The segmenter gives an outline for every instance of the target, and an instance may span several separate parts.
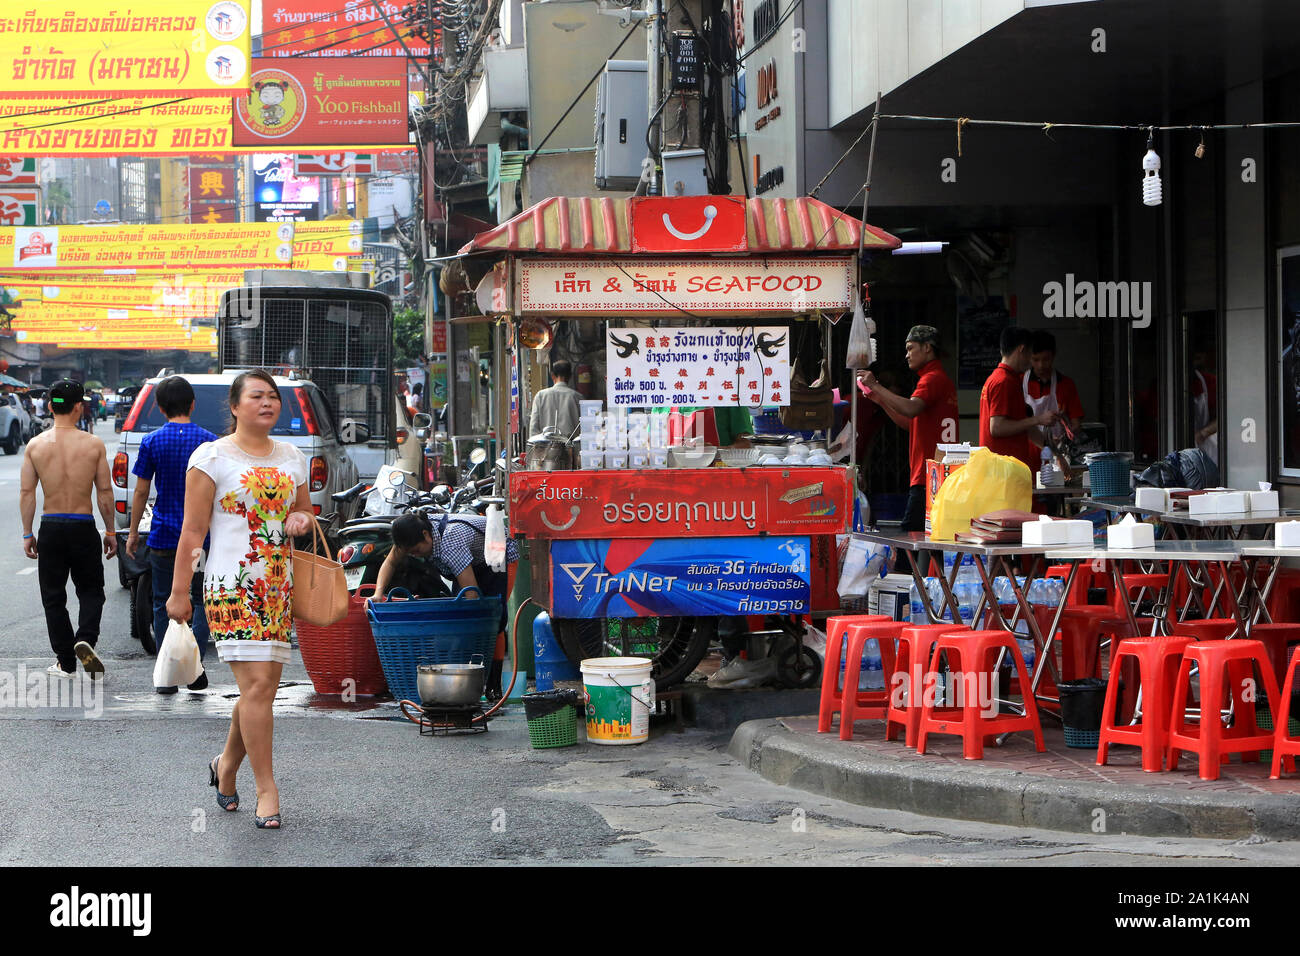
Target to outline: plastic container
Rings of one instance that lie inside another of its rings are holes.
[[[535,749],[547,749],[576,745],[578,695],[575,690],[548,690],[524,695],[523,701],[531,746]]]
[[[625,469],[628,465],[628,454],[626,449],[614,449],[605,451],[605,463],[607,468],[612,469]]]
[[[387,683],[366,613],[366,601],[374,593],[374,585],[364,585],[350,598],[348,613],[342,620],[326,628],[296,618],[294,623],[304,666],[317,693],[335,695],[349,693],[364,696],[380,694],[387,692]]]
[[[597,470],[605,468],[606,462],[606,452],[597,450],[590,451],[584,450],[580,452],[580,462],[582,470]]]
[[[603,433],[598,433],[591,436],[583,435],[580,439],[580,448],[582,452],[603,452],[605,443]]]
[[[662,447],[653,447],[649,449],[649,461],[650,467],[658,469],[668,467],[668,460],[667,449]]]
[[[585,417],[602,414],[604,410],[604,403],[600,400],[579,400],[580,416]]]
[[[1120,497],[1128,495],[1131,488],[1130,461],[1131,456],[1121,453],[1096,453],[1087,456],[1090,490],[1092,497]]]
[[[568,658],[555,637],[549,614],[543,611],[534,618],[532,627],[534,650],[534,668],[536,687],[537,691],[550,691],[556,681],[568,681],[580,679],[580,671]]]
[[[646,658],[631,657],[589,658],[580,664],[586,697],[586,732],[589,743],[605,745],[626,745],[644,742],[649,737],[649,716],[654,707],[654,682],[651,677],[652,661]]]
[[[1066,746],[1074,748],[1096,748],[1098,744],[1107,682],[1098,678],[1086,678],[1081,680],[1059,683],[1058,689]]]
[[[419,703],[416,668],[422,664],[472,663],[471,658],[477,655],[490,662],[496,646],[502,611],[502,598],[484,595],[476,599],[465,597],[470,588],[465,588],[454,598],[377,601],[367,600],[366,612],[389,689],[394,697]],[[401,589],[393,589],[390,596],[406,593]]]
[[[628,436],[626,431],[613,427],[615,428],[607,428],[605,438],[606,446],[606,450],[616,449],[625,450],[629,447]]]
[[[634,448],[629,450],[628,455],[628,467],[634,469],[643,469],[649,467],[650,455],[647,450]]]

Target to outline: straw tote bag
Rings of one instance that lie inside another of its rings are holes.
[[[293,549],[293,585],[292,612],[294,617],[316,626],[329,626],[343,619],[349,611],[349,597],[342,565],[332,557],[318,522],[312,520],[313,541],[318,552]]]

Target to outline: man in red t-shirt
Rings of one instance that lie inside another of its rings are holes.
[[[1052,426],[1058,418],[1058,411],[1047,411],[1031,414],[1024,397],[1023,376],[1030,368],[1031,333],[1025,328],[1009,326],[1002,331],[1000,342],[1001,362],[986,381],[981,391],[980,402],[979,444],[998,454],[1014,457],[1024,462],[1030,470],[1031,476],[1038,470],[1039,462],[1033,457],[1030,438],[1035,435],[1042,441],[1040,428]]]
[[[1073,380],[1055,370],[1056,341],[1053,334],[1043,329],[1033,332],[1031,345],[1030,368],[1022,377],[1024,396],[1032,414],[1052,410],[1061,412],[1060,422],[1066,423],[1076,432],[1083,419],[1083,408],[1076,385]],[[1051,430],[1054,438],[1064,437],[1064,429],[1058,424]],[[1041,445],[1034,444],[1031,450],[1038,461],[1041,457]]]
[[[867,397],[876,402],[896,424],[909,431],[909,494],[902,527],[903,531],[923,531],[925,516],[925,460],[935,456],[936,444],[956,442],[958,432],[958,411],[955,386],[941,365],[938,330],[931,326],[917,325],[910,330],[906,339],[906,362],[919,379],[910,398],[895,393],[884,387],[870,371],[859,371],[857,380]]]

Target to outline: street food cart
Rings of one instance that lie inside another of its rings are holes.
[[[482,312],[511,327],[497,346],[498,382],[509,382],[509,532],[531,542],[532,598],[550,612],[557,636],[572,659],[621,654],[653,657],[660,687],[686,678],[707,651],[711,630],[695,626],[699,618],[748,617],[753,625],[777,616],[786,622],[838,610],[836,536],[850,530],[853,510],[852,465],[754,464],[757,455],[730,455],[730,467],[624,467],[551,470],[520,469],[528,422],[523,353],[537,321],[600,323],[607,345],[606,402],[601,408],[613,423],[625,413],[652,416],[670,408],[789,405],[791,340],[796,329],[822,331],[854,307],[861,253],[892,250],[899,240],[815,200],[697,196],[548,199],[469,242],[460,255],[493,258],[476,295]],[[792,642],[784,668],[808,678],[799,641]]]

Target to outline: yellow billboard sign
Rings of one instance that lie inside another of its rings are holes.
[[[230,97],[200,97],[185,100],[148,98],[135,98],[88,101],[81,99],[19,99],[0,96],[0,155],[76,156],[162,156],[241,152],[231,146],[233,109]]]
[[[112,0],[79,0],[74,11],[67,5],[9,3],[0,17],[0,95],[27,97],[55,96],[92,97],[129,95],[172,96],[240,95],[248,89],[251,42],[250,0],[223,0],[178,4],[173,0],[134,0],[127,6]]]
[[[247,223],[243,224],[216,224],[16,227],[0,229],[0,283],[14,279],[7,270],[84,272],[104,269],[167,270],[230,270],[257,268],[288,268],[292,259],[293,223]]]

